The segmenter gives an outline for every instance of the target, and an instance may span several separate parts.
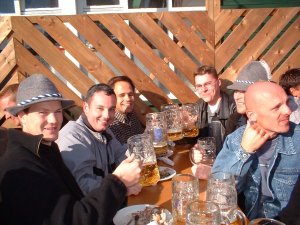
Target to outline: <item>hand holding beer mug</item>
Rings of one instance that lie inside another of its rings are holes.
[[[184,137],[197,137],[199,133],[199,128],[198,130],[197,125],[198,111],[196,105],[192,103],[182,104],[182,115],[183,133]]]
[[[168,150],[167,135],[167,124],[165,118],[165,114],[162,112],[156,112],[154,113],[147,113],[146,116],[146,132],[152,136],[153,141],[153,145],[155,152],[156,156],[159,157],[166,155]]]
[[[186,210],[186,224],[189,225],[217,225],[224,224],[228,225],[230,224],[227,218],[222,219],[218,205],[212,202],[196,200],[189,203]]]
[[[228,173],[219,172],[212,174],[208,181],[206,197],[207,201],[211,201],[217,204],[221,211],[221,215],[229,220],[231,225],[238,225],[242,224],[243,225],[247,224],[247,220],[243,212],[238,209],[237,202],[237,192],[235,186],[235,181],[234,176]]]
[[[172,179],[172,207],[173,225],[185,224],[186,214],[186,208],[189,202],[196,200],[199,198],[199,180],[195,177],[189,174],[176,174]]]
[[[140,184],[143,186],[147,186],[156,185],[157,183],[160,179],[159,170],[158,168],[152,140],[151,135],[145,133],[143,134],[138,134],[131,137],[127,141],[130,154],[134,153],[136,157],[142,161],[142,169],[141,173]]]
[[[215,160],[216,156],[216,145],[215,138],[213,137],[203,137],[199,138],[196,145],[191,149],[190,154],[190,159],[192,163],[197,165],[201,163],[201,164],[205,164],[211,166],[212,166]]]

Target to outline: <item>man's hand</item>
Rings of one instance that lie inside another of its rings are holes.
[[[269,139],[274,135],[274,133],[266,131],[266,130],[259,125],[260,124],[254,123],[256,124],[248,125],[246,128],[242,138],[241,145],[246,152],[249,153],[253,153],[257,150]]]
[[[127,193],[128,197],[130,195],[138,195],[142,189],[142,186],[138,183],[134,185],[127,188]]]
[[[124,183],[127,188],[128,188],[137,184],[138,184],[140,178],[140,174],[142,166],[142,164],[140,160],[135,159],[134,153],[127,158],[128,159],[123,160],[113,173],[115,175]]]
[[[208,165],[204,164],[200,164],[196,165],[193,165],[191,169],[192,170],[192,174],[200,179],[208,179],[211,173],[211,171],[212,167]]]

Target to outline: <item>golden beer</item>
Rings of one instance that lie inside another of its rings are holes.
[[[156,163],[151,163],[147,164],[143,164],[142,170],[141,173],[141,177],[139,183],[143,186],[147,186],[156,185],[159,180],[160,180],[160,176],[158,167]]]
[[[167,132],[167,136],[169,141],[175,141],[179,140],[183,138],[183,135],[182,130],[168,130]]]
[[[160,143],[154,144],[154,148],[156,156],[158,157],[163,156],[167,154],[168,147],[166,142],[164,143]]]
[[[199,133],[199,129],[195,127],[185,127],[187,128],[183,128],[183,133],[184,137],[197,137]]]

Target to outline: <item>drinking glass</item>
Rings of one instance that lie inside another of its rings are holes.
[[[191,149],[190,154],[189,154],[191,162],[194,164],[200,164],[200,163],[212,166],[215,160],[216,156],[216,142],[214,137],[202,137],[197,140],[197,145]]]
[[[165,118],[165,114],[162,112],[157,112],[153,113],[147,113],[146,116],[146,131],[152,136],[153,142],[153,146],[157,157],[160,157],[166,155],[168,150],[167,135],[167,129],[166,131],[167,126]]]
[[[229,225],[229,222],[227,218],[222,222],[222,220],[220,212],[218,205],[212,202],[196,200],[191,202],[187,205],[186,214],[186,224],[189,225],[217,225],[224,224]]]
[[[285,225],[285,224],[281,222],[274,219],[264,218],[259,218],[255,219],[251,221],[250,221],[249,225]]]
[[[159,169],[158,169],[156,157],[153,146],[153,142],[151,136],[151,135],[145,133],[143,134],[138,134],[130,137],[127,142],[129,151],[132,155],[133,152],[137,158],[141,160],[142,160],[142,168],[140,181],[139,181],[142,186],[147,186],[156,185],[159,180],[160,180]]]
[[[176,174],[172,179],[172,209],[173,225],[184,223],[185,223],[186,215],[186,208],[188,203],[199,198],[199,181],[197,178],[190,174]]]
[[[228,173],[220,172],[216,173],[212,173],[208,181],[206,196],[207,201],[211,201],[217,203],[221,211],[221,215],[229,220],[231,225],[247,224],[247,219],[243,212],[238,209],[237,202],[237,192],[235,186],[235,181],[234,176]]]
[[[166,104],[161,106],[161,111],[165,113],[165,117],[167,122],[167,136],[169,141],[175,141],[179,140],[183,138],[182,125],[181,110],[177,104]]]
[[[182,115],[183,133],[184,137],[197,137],[199,133],[199,130],[197,126],[198,111],[196,105],[192,103],[187,103],[182,105]]]

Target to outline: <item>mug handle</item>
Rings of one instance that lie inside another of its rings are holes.
[[[236,213],[239,218],[241,222],[241,225],[247,225],[247,218],[243,212],[241,210],[237,209],[236,212]]]

